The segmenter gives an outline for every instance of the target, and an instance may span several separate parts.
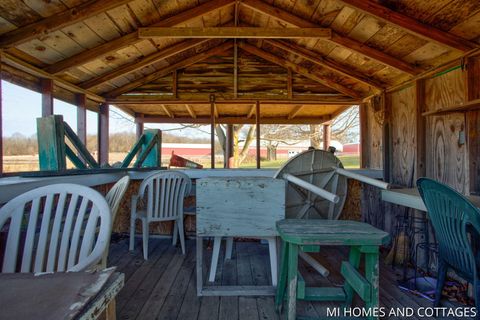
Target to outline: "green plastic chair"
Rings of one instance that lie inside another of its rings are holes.
[[[441,294],[444,284],[448,268],[452,268],[459,275],[471,283],[473,283],[476,308],[480,311],[480,286],[479,275],[477,269],[477,251],[480,235],[480,210],[473,205],[467,198],[450,187],[428,178],[420,178],[417,182],[418,189],[427,209],[429,217],[433,226],[438,243],[438,275],[434,305],[436,308],[440,303]]]

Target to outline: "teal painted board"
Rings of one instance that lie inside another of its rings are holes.
[[[150,151],[143,162],[141,167],[159,167],[161,164],[161,145],[162,141],[161,136],[161,130],[157,129],[149,129],[144,131],[145,138],[144,141],[143,148],[146,148],[152,139],[157,139],[156,143]]]
[[[38,146],[39,164],[40,170],[66,170],[66,159],[64,135],[63,117],[60,115],[53,115],[47,117],[37,118],[37,136]]]
[[[387,244],[390,238],[389,234],[368,224],[356,221],[336,220],[326,220],[314,219],[310,220],[298,219],[287,219],[277,222],[277,229],[283,240],[300,245],[304,244],[317,245],[337,245],[360,246],[377,246]]]
[[[275,222],[285,218],[285,195],[286,189],[285,180],[281,179],[253,177],[233,177],[229,178],[206,178],[197,180],[196,191],[197,213],[197,236],[212,236],[265,237],[277,235]]]

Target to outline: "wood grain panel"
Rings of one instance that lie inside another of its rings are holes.
[[[435,111],[439,109],[464,103],[465,101],[465,78],[462,69],[456,69],[425,81],[425,111]]]
[[[367,132],[366,132],[368,139],[367,138],[368,150],[368,167],[374,169],[382,169],[383,165],[382,148],[382,137],[383,115],[383,110],[374,110],[373,104],[367,104],[367,109],[366,113],[367,119]]]
[[[427,158],[426,168],[427,176],[450,185],[460,192],[465,193],[469,193],[468,157],[466,143],[460,143],[459,139],[460,135],[466,135],[465,114],[461,113],[453,113],[442,116],[432,116],[427,118],[426,141],[427,150],[426,154]],[[451,106],[463,103],[465,102],[465,76],[460,68],[458,68],[425,81],[425,111],[432,111]]]
[[[401,90],[390,93],[388,99],[390,101],[391,121],[392,158],[392,183],[410,187],[414,185],[415,171],[414,173],[415,163],[415,146],[416,142],[415,131],[416,117],[415,90],[415,86],[411,86]]]

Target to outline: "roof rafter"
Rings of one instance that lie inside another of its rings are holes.
[[[77,6],[27,25],[3,34],[0,38],[0,47],[7,48],[21,44],[45,34],[51,32],[58,30],[62,28],[76,23],[82,20],[96,15],[127,3],[132,0],[92,0]]]
[[[80,84],[80,88],[81,87],[86,89],[95,87],[109,81],[140,69],[151,64],[156,62],[167,58],[196,46],[204,43],[208,41],[208,39],[193,39],[177,43],[160,51],[154,53],[144,57],[139,61],[135,61],[131,63],[126,64],[118,68],[111,71],[88,80]]]
[[[163,110],[165,113],[166,114],[171,118],[174,118],[174,115],[168,107],[167,109],[167,106],[163,104],[160,105],[160,106]]]
[[[192,107],[188,104],[185,104],[185,106],[188,112],[192,118],[196,118],[197,116],[194,111]]]
[[[385,86],[383,84],[370,78],[365,77],[359,73],[336,62],[330,59],[325,58],[299,45],[285,41],[281,40],[270,40],[266,39],[264,42],[281,49],[291,53],[316,64],[320,66],[341,74],[364,84],[380,90]]]
[[[411,65],[403,60],[394,57],[374,48],[368,46],[356,40],[341,35],[332,31],[332,37],[329,39],[325,39],[355,52],[386,65],[406,73],[414,75],[421,73],[423,70]],[[282,9],[271,5],[260,0],[244,0],[240,3],[253,10],[269,16],[273,18],[287,23],[294,26],[304,28],[310,28],[319,27],[318,25],[310,21],[304,19]]]
[[[468,51],[479,46],[469,41],[431,26],[420,22],[410,17],[390,9],[376,2],[369,0],[339,0],[348,6],[375,17],[387,23],[393,24],[399,27],[405,31],[411,33],[428,41],[432,41],[443,46],[447,46],[460,51]]]
[[[302,75],[308,78],[331,88],[349,96],[355,98],[359,98],[361,95],[357,92],[343,85],[333,81],[327,77],[317,74],[311,72],[307,69],[296,64],[290,61],[260,49],[255,46],[243,42],[239,43],[239,47],[248,52],[264,59],[273,63],[281,66],[285,68],[289,68],[293,71]]]
[[[288,119],[292,119],[296,117],[301,110],[303,109],[303,105],[297,105],[296,107],[295,105],[293,109],[288,116]]]
[[[143,40],[138,38],[138,33],[135,31],[110,41],[88,50],[83,51],[73,56],[58,62],[43,69],[50,73],[56,74],[73,67],[81,65],[110,53]],[[172,27],[188,21],[202,16],[208,13],[234,4],[234,0],[212,0],[189,9],[169,18],[164,19],[157,23],[152,24],[151,26],[162,27]]]
[[[243,27],[194,27],[190,28],[184,27],[180,28],[176,27],[147,27],[138,29],[138,34],[139,38],[144,38],[148,39],[153,38],[232,38],[248,39],[257,38],[291,38],[295,39],[312,38],[331,38],[331,30],[328,28],[297,28]]]
[[[198,53],[194,55],[171,65],[165,67],[152,73],[131,82],[125,85],[115,89],[105,94],[109,98],[113,98],[132,90],[144,84],[148,83],[152,81],[168,74],[178,69],[184,68],[192,64],[196,63],[223,52],[233,47],[233,43],[227,42],[206,51]]]

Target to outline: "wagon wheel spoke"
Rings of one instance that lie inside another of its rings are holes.
[[[294,190],[304,199],[307,199],[309,195],[309,193],[308,193],[303,189],[295,185],[291,184],[289,184],[292,188]]]
[[[325,189],[325,187],[328,183],[333,178],[336,173],[336,171],[335,170],[331,170],[329,173],[324,176],[323,176],[321,180],[319,181],[318,186],[319,187],[323,189]]]

